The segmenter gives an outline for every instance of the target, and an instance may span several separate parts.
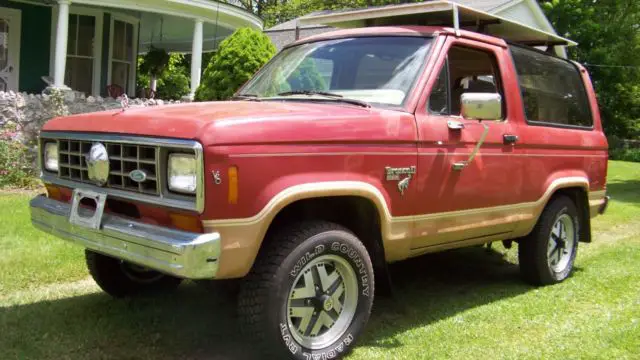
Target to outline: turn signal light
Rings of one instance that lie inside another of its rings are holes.
[[[191,232],[202,233],[203,231],[201,223],[199,217],[175,213],[171,213],[170,216],[173,226],[178,229]]]
[[[48,183],[45,187],[47,192],[48,198],[49,198],[60,201],[61,199],[61,192],[59,188],[54,186],[48,185]]]
[[[228,181],[229,185],[228,190],[228,204],[237,204],[238,200],[238,168],[235,166],[233,166],[228,168]]]

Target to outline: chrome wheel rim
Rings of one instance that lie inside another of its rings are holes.
[[[569,266],[575,245],[575,232],[573,220],[568,214],[563,214],[556,219],[556,221],[552,227],[548,243],[547,256],[549,266],[554,272],[558,273],[564,271]]]
[[[358,284],[356,272],[347,260],[335,255],[323,255],[309,262],[300,272],[293,283],[288,296],[287,311],[288,324],[290,332],[297,342],[308,349],[322,349],[337,341],[347,330],[354,317],[358,301]]]

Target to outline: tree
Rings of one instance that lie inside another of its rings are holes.
[[[589,71],[596,89],[604,126],[608,135],[630,138],[640,136],[640,58],[638,54],[640,50],[640,2],[636,0],[595,0],[591,1],[575,0],[547,0],[540,3],[558,33],[579,43],[578,47],[568,47],[569,57],[585,65]]]
[[[275,55],[276,49],[269,37],[259,31],[248,28],[240,28],[225,40],[220,43],[218,50],[212,57],[203,74],[201,83],[196,92],[196,100],[200,101],[215,100],[225,100],[232,96],[240,86],[250,79],[256,71]]]

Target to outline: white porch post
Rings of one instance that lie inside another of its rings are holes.
[[[195,22],[192,46],[191,73],[191,80],[190,97],[193,101],[197,89],[200,84],[201,76],[202,60],[203,38],[203,21],[199,19],[195,21]]]
[[[54,82],[53,86],[56,88],[65,88],[64,81],[66,61],[68,31],[69,11],[70,0],[58,0],[58,15],[56,33],[54,63]]]

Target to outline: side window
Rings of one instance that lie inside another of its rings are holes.
[[[431,92],[428,104],[430,112],[434,114],[443,114],[447,115],[450,113],[449,94],[448,62],[445,62],[440,72],[437,80]]]
[[[566,60],[554,57],[529,49],[513,46],[511,50],[518,77],[525,109],[525,114],[528,121],[559,125],[565,125],[585,127],[591,127],[593,123],[590,107],[583,81],[577,67]]]
[[[454,46],[449,50],[447,63],[442,70],[430,96],[429,103],[429,109],[431,113],[443,115],[459,115],[461,104],[460,99],[463,93],[498,93],[503,94],[499,71],[495,57],[491,52],[467,48],[458,46]]]

